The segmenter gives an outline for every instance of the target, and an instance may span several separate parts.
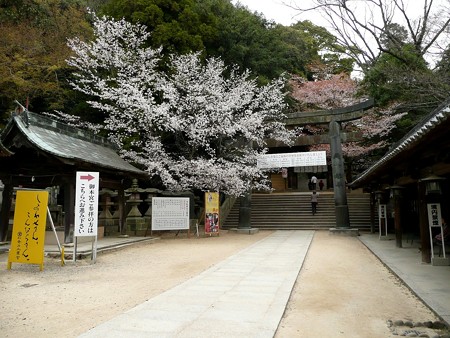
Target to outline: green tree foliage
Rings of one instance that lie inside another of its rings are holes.
[[[308,74],[314,76],[308,80],[317,79],[323,79],[330,75],[342,74],[343,73],[350,75],[353,69],[353,60],[345,55],[342,47],[337,42],[337,38],[324,28],[320,26],[316,26],[311,22],[307,20],[305,21],[300,21],[290,27],[298,34],[297,40],[290,37],[288,41],[292,41],[292,44],[305,53],[304,60],[310,60],[308,67]]]
[[[30,109],[37,111],[59,110],[81,116],[94,122],[97,117],[84,102],[91,99],[73,91],[68,87],[67,80],[72,78],[72,71],[64,61],[71,55],[66,43],[68,38],[78,36],[88,41],[91,35],[91,24],[86,13],[87,6],[102,14],[110,15],[118,19],[124,18],[130,22],[143,24],[152,32],[147,45],[154,48],[162,47],[163,58],[161,64],[167,63],[169,54],[185,54],[191,52],[200,52],[203,57],[220,57],[231,70],[236,64],[242,72],[248,68],[260,84],[266,84],[283,73],[294,74],[310,79],[316,78],[325,68],[327,73],[350,73],[352,63],[341,57],[334,37],[323,28],[314,25],[309,21],[300,22],[290,27],[286,27],[267,20],[260,14],[252,12],[240,5],[235,6],[228,0],[38,0],[3,0],[0,6],[0,94],[0,111],[6,112],[13,108],[16,99],[24,104],[28,97],[30,101]]]
[[[400,138],[420,120],[422,116],[428,112],[447,98],[449,94],[450,85],[448,59],[444,52],[442,60],[437,64],[436,69],[430,69],[429,65],[420,54],[417,54],[416,50],[412,44],[405,43],[402,49],[396,51],[396,55],[385,53],[381,54],[377,61],[368,70],[361,86],[362,91],[375,98],[376,101],[379,106],[386,106],[395,102],[400,102],[396,111],[409,113],[403,118],[397,122],[398,127],[393,135],[393,141]]]
[[[260,83],[266,83],[284,72],[298,74],[306,77],[311,76],[307,65],[327,62],[336,64],[336,73],[344,71],[349,72],[352,64],[348,59],[338,59],[333,37],[324,29],[309,22],[304,22],[290,27],[286,27],[267,20],[258,13],[253,13],[241,5],[233,6],[229,0],[184,0],[180,1],[160,0],[111,0],[102,8],[102,12],[117,19],[124,18],[131,22],[144,24],[152,33],[148,44],[155,49],[162,46],[164,54],[177,53],[181,54],[194,51],[204,52],[205,56],[219,57],[228,65],[237,65],[241,70],[250,69],[254,75],[259,77]],[[318,53],[326,48],[328,52],[322,56]]]
[[[66,108],[72,94],[67,84],[66,78],[70,75],[65,60],[69,55],[70,51],[66,44],[67,37],[77,34],[86,36],[90,29],[84,18],[85,12],[85,7],[75,0],[50,0],[46,1],[32,0],[9,0],[1,2],[0,11],[0,111],[5,113],[13,107],[16,99],[24,104],[29,97],[30,108],[40,111]]]
[[[437,68],[433,70],[424,58],[423,54],[416,44],[409,39],[407,30],[399,24],[392,23],[386,25],[380,38],[384,52],[366,68],[366,75],[362,83],[362,90],[374,97],[378,105],[386,106],[394,102],[400,102],[398,110],[408,112],[403,119],[397,122],[398,127],[393,140],[399,139],[414,125],[419,121],[421,117],[448,97],[449,87],[445,53]]]
[[[381,54],[379,58],[368,71],[362,83],[364,88],[370,96],[374,97],[379,105],[384,105],[395,100],[405,101],[410,99],[412,94],[411,89],[412,84],[415,88],[414,80],[420,72],[428,72],[427,64],[423,58],[415,53],[412,45],[405,44],[401,52],[402,59],[387,53]]]
[[[437,62],[435,72],[437,76],[441,81],[442,87],[442,92],[448,95],[450,91],[450,44],[449,44],[442,54],[441,60]]]
[[[176,53],[187,53],[191,51],[198,51],[205,48],[203,40],[214,34],[213,30],[215,18],[208,15],[202,15],[196,9],[195,0],[181,0],[177,1],[167,0],[110,0],[103,8],[101,12],[117,19],[123,18],[132,23],[139,23],[145,25],[152,33],[150,45],[156,48],[163,46],[165,54]]]

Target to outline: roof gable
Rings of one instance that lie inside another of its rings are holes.
[[[19,114],[14,113],[6,128],[2,132],[0,136],[0,141],[5,140],[13,133],[15,128],[21,133],[30,144],[42,151],[57,157],[66,162],[74,162],[79,161],[89,163],[101,167],[121,171],[143,175],[145,172],[133,166],[124,160],[117,154],[116,150],[110,142],[103,138],[81,129],[73,127],[55,120],[48,117],[26,111]],[[3,146],[5,150],[11,152],[11,146],[4,142]]]
[[[400,156],[413,149],[418,147],[421,143],[426,142],[429,137],[438,130],[442,133],[447,133],[447,124],[450,119],[450,97],[438,107],[426,116],[409,132],[378,161],[372,166],[356,178],[350,185],[354,187],[358,187],[368,182],[369,178],[376,176],[378,171],[385,169],[387,167]]]

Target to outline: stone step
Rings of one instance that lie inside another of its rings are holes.
[[[311,212],[310,193],[274,194],[253,194],[251,204],[252,208],[251,215],[251,221],[252,227],[263,229],[314,229],[335,227],[336,223],[335,216],[335,208],[334,195],[328,192],[319,194],[319,201],[317,214],[313,216]],[[347,203],[349,207],[350,226],[358,229],[370,228],[370,195],[358,193],[347,197]],[[239,199],[237,199],[226,220],[222,220],[222,227],[226,229],[238,227],[239,217]]]

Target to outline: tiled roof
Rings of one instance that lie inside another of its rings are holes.
[[[145,172],[133,166],[121,158],[117,153],[113,146],[105,139],[84,130],[66,125],[47,117],[26,111],[19,114],[14,114],[10,123],[15,124],[29,142],[43,151],[63,159],[70,160],[75,160],[90,163],[105,168],[113,169],[143,175]],[[10,125],[5,128],[4,133],[11,129]]]
[[[415,147],[422,142],[426,136],[435,131],[442,123],[450,118],[450,97],[445,102],[429,114],[408,133],[390,150],[377,162],[359,176],[349,185],[354,186],[358,186],[370,176],[374,174],[378,170],[387,165],[387,163],[393,160],[402,153],[403,153]]]
[[[8,147],[5,147],[1,141],[0,139],[0,157],[6,157],[12,155],[13,153],[6,148]]]

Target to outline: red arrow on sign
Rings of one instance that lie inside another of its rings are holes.
[[[80,176],[80,179],[88,180],[89,181],[95,178],[95,177],[89,174],[86,176]]]

